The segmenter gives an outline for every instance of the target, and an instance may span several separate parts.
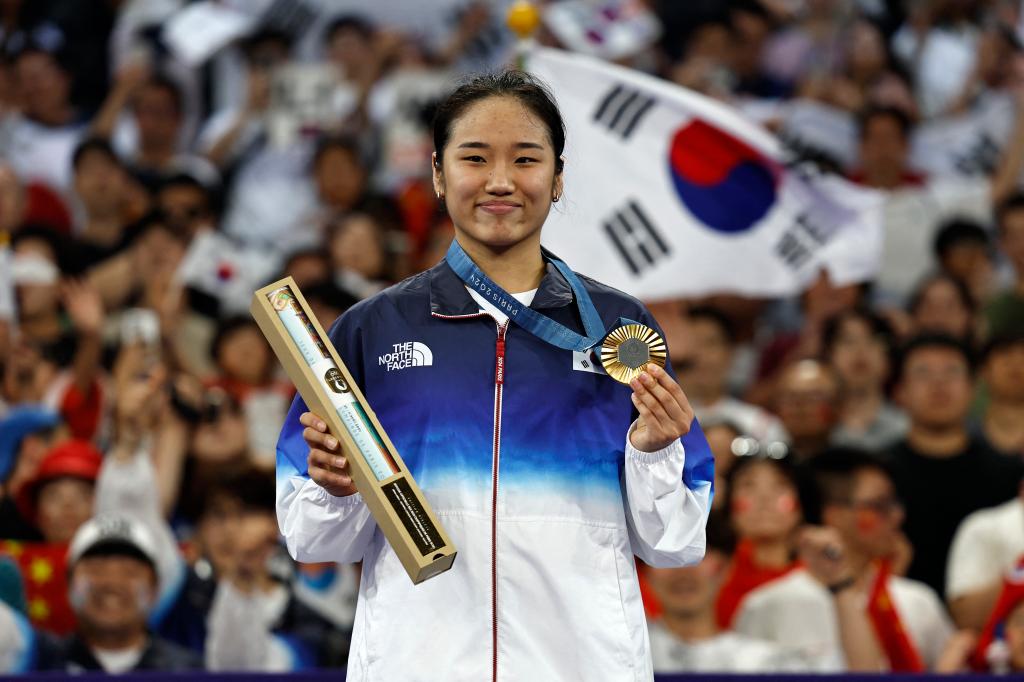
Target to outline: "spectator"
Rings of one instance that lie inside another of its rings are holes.
[[[789,436],[792,455],[798,463],[812,459],[828,446],[830,434],[837,417],[839,389],[836,377],[828,366],[815,360],[807,359],[793,363],[781,371],[776,382],[775,409]]]
[[[994,272],[990,239],[986,230],[972,220],[956,218],[944,223],[935,235],[934,254],[941,271],[958,281],[971,292],[972,298],[977,306],[988,300],[993,283]]]
[[[41,540],[53,544],[69,543],[77,530],[93,515],[95,485],[102,461],[102,456],[91,444],[82,441],[70,440],[54,447],[41,461],[35,475],[20,489],[16,502],[23,517],[33,523]]]
[[[195,163],[199,158],[184,155],[180,151],[189,142],[183,139],[184,109],[184,95],[181,88],[172,78],[162,73],[152,73],[150,67],[143,63],[128,64],[121,70],[103,105],[91,125],[92,134],[110,141],[131,169],[132,173],[151,189],[155,189],[163,177],[189,163]],[[131,119],[121,118],[126,109],[131,109]]]
[[[877,452],[891,445],[905,435],[908,425],[906,415],[888,402],[885,392],[890,373],[893,335],[887,323],[868,309],[859,308],[842,313],[827,322],[824,332],[825,357],[840,383],[838,417],[831,435],[831,442],[836,445],[845,445]]]
[[[895,102],[887,100],[883,94],[895,78],[899,79],[886,43],[886,39],[879,26],[864,18],[854,19],[845,31],[843,50],[841,57],[841,72],[837,74],[824,71],[810,74],[800,82],[799,94],[803,97],[821,100],[835,107],[853,112],[863,111],[870,105]]]
[[[851,177],[865,185],[889,191],[883,206],[885,229],[879,272],[875,282],[883,296],[902,301],[917,282],[934,268],[931,256],[935,233],[944,220],[952,217],[971,218],[983,222],[990,220],[991,207],[999,204],[1014,191],[1024,163],[1024,106],[1017,105],[1009,139],[989,176],[968,176],[926,178],[909,167],[911,126],[906,115],[894,108],[869,109],[862,117],[861,168]]]
[[[301,139],[282,148],[269,144],[266,115],[270,99],[270,83],[275,69],[286,63],[290,56],[291,41],[281,32],[262,31],[246,40],[244,48],[248,72],[248,96],[242,107],[217,112],[209,119],[200,133],[198,146],[212,164],[232,177],[226,188],[226,201],[222,228],[226,234],[247,246],[263,249],[278,257],[295,249],[316,244],[318,237],[312,225],[303,224],[301,233],[294,230],[296,217],[308,214],[315,205],[315,194],[307,173],[313,150],[311,142]]]
[[[688,341],[685,354],[674,359],[685,389],[700,421],[726,420],[735,424],[745,434],[764,442],[787,441],[787,434],[777,418],[757,406],[743,402],[729,395],[727,389],[728,379],[735,355],[736,334],[733,324],[726,315],[716,308],[700,306],[689,309],[687,313]]]
[[[715,489],[716,493],[712,507],[715,511],[720,511],[725,508],[724,503],[728,493],[727,477],[738,459],[733,445],[747,441],[738,426],[725,420],[711,419],[703,419],[701,423],[703,431],[714,456],[715,464]],[[751,443],[756,441],[749,439]]]
[[[998,294],[989,302],[984,311],[989,335],[997,335],[1021,326],[1024,315],[1024,195],[1019,193],[1010,197],[998,206],[996,213],[996,220],[1001,248],[1013,270],[1015,279],[1012,287]]]
[[[730,26],[732,35],[731,58],[731,66],[736,78],[736,82],[734,90],[737,95],[769,99],[777,99],[789,96],[791,89],[788,85],[766,72],[761,60],[765,45],[774,27],[771,15],[760,2],[737,2],[732,4],[730,15]]]
[[[940,600],[925,584],[897,576],[890,567],[894,557],[900,554],[902,509],[886,466],[866,454],[849,450],[833,450],[813,461],[807,471],[814,479],[813,497],[808,497],[809,518],[824,525],[805,529],[800,538],[800,554],[804,567],[749,593],[736,620],[737,632],[801,648],[817,670],[919,671],[937,664],[953,628]],[[888,634],[902,630],[908,637],[902,641]],[[891,604],[892,608],[876,608],[881,603]]]
[[[917,334],[935,333],[948,335],[969,346],[973,346],[976,331],[975,304],[968,289],[959,281],[946,274],[935,274],[921,282],[911,297],[908,306],[913,332]]]
[[[763,349],[758,363],[757,383],[747,391],[747,400],[775,409],[775,390],[780,373],[783,369],[800,360],[821,357],[823,350],[823,334],[825,322],[844,311],[868,304],[870,285],[866,283],[835,284],[826,270],[822,269],[816,279],[799,295],[799,327],[778,333]]]
[[[72,274],[81,274],[93,266],[125,249],[133,236],[128,229],[125,207],[128,201],[128,180],[125,170],[108,142],[97,138],[91,138],[83,141],[76,147],[72,156],[73,180],[74,191],[82,210],[82,222],[76,226],[75,245],[70,250],[68,268]]]
[[[172,232],[179,236],[187,244],[200,230],[215,228],[217,217],[215,206],[215,189],[206,185],[195,175],[180,171],[161,181],[155,195],[156,207]]]
[[[45,636],[39,638],[36,668],[40,670],[124,672],[142,670],[178,671],[201,668],[201,663],[194,654],[151,634],[147,628],[147,617],[156,604],[160,581],[157,541],[152,538],[144,524],[127,515],[109,515],[90,520],[76,533],[69,550],[68,565],[69,586],[78,621],[78,630],[67,639],[59,640]]]
[[[67,192],[70,187],[70,161],[73,149],[86,129],[70,100],[71,76],[63,61],[64,35],[60,28],[48,23],[48,30],[15,34],[8,43],[8,49],[13,51],[13,83],[22,111],[11,121],[6,144],[2,145],[2,155],[8,159],[22,178],[44,182],[59,192]]]
[[[897,375],[896,397],[911,419],[907,437],[889,451],[898,492],[906,507],[905,531],[915,551],[907,576],[923,582],[941,594],[945,594],[945,571],[950,543],[957,526],[971,512],[998,504],[1015,496],[1024,471],[1024,463],[996,454],[983,440],[971,436],[967,426],[967,416],[973,391],[972,358],[968,349],[961,343],[947,336],[919,336],[904,346]]]
[[[713,516],[709,523],[707,546],[704,560],[697,566],[681,568],[658,568],[643,566],[642,570],[662,609],[662,616],[649,624],[653,664],[656,673],[734,673],[751,672],[762,673],[801,669],[800,660],[780,646],[750,638],[723,628],[716,622],[715,609],[716,597],[727,573],[731,548],[729,535],[721,519],[717,524]]]
[[[953,617],[959,627],[980,631],[985,624],[997,601],[1003,582],[1003,576],[1012,570],[1024,553],[1024,486],[1014,498],[997,506],[978,510],[969,514],[957,528],[950,548],[947,566],[946,597]]]
[[[34,539],[38,537],[37,531],[21,514],[15,501],[25,485],[35,477],[41,462],[49,451],[59,442],[67,437],[67,430],[56,412],[42,406],[23,405],[11,409],[0,421],[0,496],[0,539]]]
[[[851,174],[851,179],[866,186],[879,189],[892,190],[908,186],[922,186],[926,178],[908,167],[912,121],[904,111],[891,107],[870,107],[861,114],[859,122],[859,157],[860,167]]]
[[[211,353],[220,373],[209,384],[223,389],[241,409],[247,426],[249,451],[254,458],[267,464],[273,461],[278,432],[278,424],[283,423],[293,392],[291,385],[278,380],[275,374],[277,365],[271,349],[259,328],[251,317],[235,317],[223,320],[212,343]]]
[[[25,369],[36,376],[38,393],[28,397],[30,401],[43,402],[58,408],[75,438],[90,439],[99,427],[103,404],[103,390],[99,380],[102,344],[101,333],[106,316],[103,304],[98,292],[89,283],[70,280],[58,282],[58,243],[49,231],[22,229],[13,241],[15,291],[19,305],[19,327],[24,342],[35,349],[44,361]]]
[[[1007,333],[991,338],[984,348],[981,370],[982,377],[988,390],[988,403],[982,418],[982,432],[985,438],[997,451],[1024,460],[1024,325],[1017,333]]]
[[[189,572],[181,595],[160,628],[170,638],[205,655],[210,669],[268,671],[344,665],[349,633],[335,629],[328,621],[297,599],[287,577],[274,574],[272,566],[291,563],[280,554],[273,500],[273,479],[269,472],[248,467],[217,481],[204,492],[204,506],[197,524],[197,548],[202,556]]]
[[[385,288],[391,278],[385,232],[378,221],[368,214],[355,213],[347,215],[332,225],[328,239],[328,246],[335,282],[338,286],[361,299],[366,298]]]
[[[754,589],[789,573],[795,566],[795,548],[796,532],[804,517],[798,496],[798,480],[792,466],[787,460],[748,454],[740,459],[728,475],[726,507],[732,528],[738,540],[737,548],[722,583],[715,607],[717,622],[721,628],[732,628],[737,611],[741,608],[744,598]]]

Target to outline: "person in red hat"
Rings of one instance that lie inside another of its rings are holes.
[[[34,478],[22,488],[17,499],[19,510],[25,518],[33,522],[39,530],[45,542],[59,544],[68,543],[80,526],[93,515],[95,483],[102,463],[102,454],[88,442],[77,440],[70,440],[55,447],[44,457]]]

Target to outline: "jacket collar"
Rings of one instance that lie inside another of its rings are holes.
[[[447,317],[475,316],[481,312],[479,306],[470,295],[461,279],[450,267],[446,261],[442,261],[428,271],[429,279],[431,314]],[[546,261],[545,266],[546,270],[530,308],[537,310],[565,307],[574,301],[570,285],[552,264]],[[551,254],[545,250],[545,255]]]

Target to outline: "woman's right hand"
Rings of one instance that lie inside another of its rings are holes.
[[[353,494],[358,491],[353,483],[346,456],[342,453],[338,440],[327,432],[326,422],[314,413],[306,412],[300,416],[299,422],[304,426],[303,438],[310,449],[308,456],[308,469],[310,477],[330,494],[339,497]]]

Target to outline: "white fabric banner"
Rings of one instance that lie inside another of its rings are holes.
[[[527,56],[528,69],[550,85],[565,118],[568,133],[564,200],[553,209],[544,231],[544,243],[577,270],[647,301],[730,291],[753,296],[780,296],[800,292],[824,267],[837,284],[872,279],[878,266],[882,233],[881,195],[807,167],[785,166],[784,152],[777,139],[729,106],[642,73],[584,56],[539,47]]]

